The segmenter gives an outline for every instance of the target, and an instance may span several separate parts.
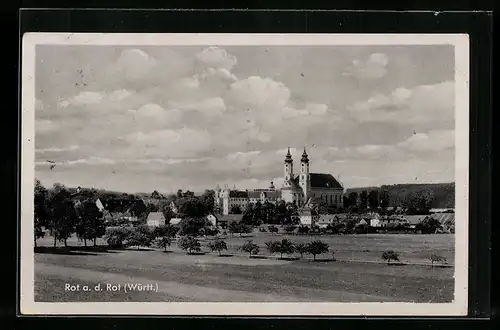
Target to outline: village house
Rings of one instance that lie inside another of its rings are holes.
[[[151,227],[155,227],[164,226],[166,222],[165,218],[162,212],[150,212],[148,215],[146,222],[147,226]]]

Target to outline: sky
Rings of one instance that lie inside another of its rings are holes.
[[[345,188],[402,183],[454,182],[454,122],[454,60],[453,45],[355,46],[138,46],[36,45],[35,175],[46,187],[58,182],[71,187],[82,186],[129,192],[173,192],[179,189],[197,191],[228,185],[240,189],[267,188],[272,179],[277,187],[282,186],[284,157],[289,146],[298,169],[303,147],[308,149],[311,173],[329,173],[338,178]],[[56,164],[51,170],[49,160]]]

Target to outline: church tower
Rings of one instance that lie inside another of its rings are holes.
[[[309,197],[310,187],[309,165],[309,161],[307,153],[305,148],[304,146],[304,151],[301,158],[301,167],[300,171],[299,184],[304,194],[304,199],[302,200],[306,203]]]
[[[290,148],[288,148],[288,151],[285,158],[284,165],[284,187],[291,187],[290,182],[293,178],[293,160],[290,152]]]

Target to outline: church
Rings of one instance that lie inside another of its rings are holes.
[[[305,147],[300,162],[300,171],[296,176],[294,173],[294,164],[289,148],[284,161],[284,186],[281,190],[281,198],[287,202],[294,203],[300,207],[312,200],[332,206],[339,207],[343,207],[343,197],[344,189],[342,185],[336,180],[332,174],[320,173],[310,173],[310,162]]]
[[[300,170],[298,174],[294,174],[294,166],[292,156],[289,148],[285,157],[284,164],[284,183],[281,190],[276,190],[272,181],[268,189],[257,189],[253,191],[230,189],[226,186],[222,190],[217,185],[215,197],[215,206],[225,215],[229,214],[236,208],[243,212],[249,204],[255,204],[258,200],[262,203],[267,202],[276,203],[281,200],[283,200],[288,203],[295,203],[299,208],[313,203],[324,203],[330,206],[339,207],[343,207],[343,198],[344,188],[331,174],[321,173],[309,173],[310,162],[305,147],[300,162]]]

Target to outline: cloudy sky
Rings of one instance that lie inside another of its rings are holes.
[[[38,45],[36,49],[36,177],[46,185],[58,182],[71,186],[90,186],[129,192],[174,191],[181,189],[200,191],[228,184],[243,189],[267,187],[272,178],[279,187],[283,176],[283,161],[287,146],[298,163],[304,145],[308,148],[312,172],[330,173],[339,178],[346,188],[398,183],[454,182],[454,58],[452,46],[300,46],[149,47]],[[55,161],[56,165],[51,171],[47,160]]]

